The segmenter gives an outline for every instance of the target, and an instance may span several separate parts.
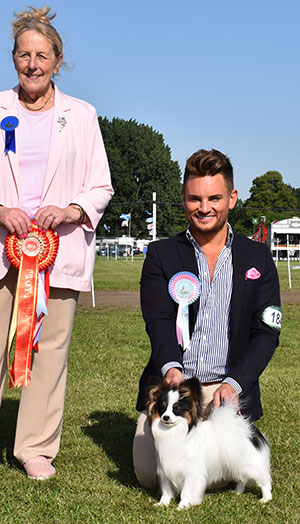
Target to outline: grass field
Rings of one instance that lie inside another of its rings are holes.
[[[138,291],[139,287],[139,281],[144,258],[143,256],[136,256],[133,260],[120,258],[117,261],[113,259],[109,260],[104,258],[96,257],[94,276],[94,284],[96,289],[107,289],[116,290],[121,289],[134,290]],[[280,280],[281,288],[284,291],[289,290],[288,267],[286,262],[278,262],[278,272]],[[293,269],[293,267],[299,266],[299,262],[294,260],[291,264],[291,275],[292,291],[300,291],[300,269]]]
[[[300,482],[299,459],[299,421],[300,393],[298,385],[299,370],[299,326],[300,304],[284,304],[284,324],[280,346],[260,381],[265,415],[258,424],[268,437],[272,451],[273,500],[264,507],[258,501],[259,493],[256,487],[250,485],[245,494],[239,497],[226,489],[214,495],[206,495],[202,505],[183,512],[177,512],[175,502],[168,508],[157,508],[153,505],[158,499],[158,493],[149,493],[138,486],[132,469],[131,448],[137,415],[135,408],[138,380],[149,354],[149,345],[139,309],[134,307],[118,308],[107,307],[79,308],[76,315],[69,361],[69,373],[64,426],[60,452],[56,460],[57,476],[44,483],[28,480],[12,455],[12,448],[19,392],[5,389],[3,403],[0,413],[0,524],[74,524],[93,523],[126,524],[151,523],[252,524],[300,524],[299,499]],[[137,289],[142,261],[107,261],[98,259],[95,270],[95,284],[108,289]],[[285,267],[279,267],[279,274],[284,278]]]

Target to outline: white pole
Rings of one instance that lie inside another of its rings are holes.
[[[152,212],[153,218],[153,230],[152,228],[153,233],[152,237],[155,242],[157,233],[156,222],[157,218],[156,209],[156,192],[153,192],[153,214]]]
[[[92,275],[92,283],[91,281],[92,289],[92,304],[94,308],[95,306],[95,297],[94,284],[94,280]]]
[[[289,243],[289,234],[287,234],[287,251],[288,267],[288,271],[289,285],[290,289],[292,287],[291,280],[290,262],[290,258]]]
[[[276,257],[276,268],[278,265],[278,249],[279,239],[277,238],[276,242],[277,242]]]

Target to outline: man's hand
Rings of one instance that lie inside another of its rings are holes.
[[[216,408],[220,407],[220,405],[227,401],[228,402],[232,402],[236,408],[238,414],[239,413],[240,415],[239,405],[239,401],[238,396],[235,390],[230,384],[224,383],[215,391],[215,392],[213,396],[213,407]]]
[[[184,380],[184,376],[182,372],[179,369],[175,368],[171,368],[167,373],[165,377],[166,382],[172,386],[176,387],[180,385]]]

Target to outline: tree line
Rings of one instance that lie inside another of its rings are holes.
[[[107,208],[103,219],[98,226],[97,231],[98,236],[120,236],[129,231],[121,225],[123,220],[119,217],[123,214],[131,214],[131,236],[143,238],[149,236],[146,219],[150,218],[152,211],[152,194],[156,191],[157,207],[157,237],[167,237],[175,234],[185,228],[187,224],[181,202],[182,175],[178,162],[171,159],[171,150],[165,143],[162,135],[146,124],[140,124],[133,120],[125,120],[117,118],[110,119],[99,117],[99,122],[109,162],[115,195]],[[284,183],[282,175],[277,171],[269,171],[261,176],[254,178],[250,191],[250,197],[244,201],[238,199],[237,205],[230,213],[229,220],[235,231],[247,235],[253,234],[253,218],[266,217],[267,226],[273,220],[293,217],[300,214],[300,188],[296,188]]]

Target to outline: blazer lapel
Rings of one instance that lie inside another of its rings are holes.
[[[182,271],[188,271],[194,274],[198,277],[198,268],[194,248],[191,244],[186,237],[185,231],[180,240],[178,247],[178,255],[182,265]],[[189,306],[189,319],[190,335],[192,334],[196,320],[198,312],[199,306],[199,298]]]
[[[230,337],[231,341],[234,340],[237,334],[240,321],[240,315],[242,308],[242,302],[244,293],[245,279],[246,255],[245,250],[238,248],[239,241],[239,237],[235,234],[232,246],[233,279],[233,285],[231,301],[230,320]]]
[[[5,155],[5,131],[1,129],[1,133],[2,137],[1,142],[3,142],[2,151],[5,156],[8,163],[15,183],[15,187],[18,188],[19,186],[19,172],[18,149],[18,140],[19,126],[15,130],[16,153],[10,151]],[[1,107],[1,120],[8,116],[18,116],[18,99],[19,85],[12,90],[8,92],[7,100]]]
[[[70,107],[62,93],[61,93],[55,85],[55,101],[53,119],[49,155],[42,195],[42,201],[43,201],[48,191],[54,176],[55,176],[65,145],[66,141],[68,125],[68,115],[70,111]]]

